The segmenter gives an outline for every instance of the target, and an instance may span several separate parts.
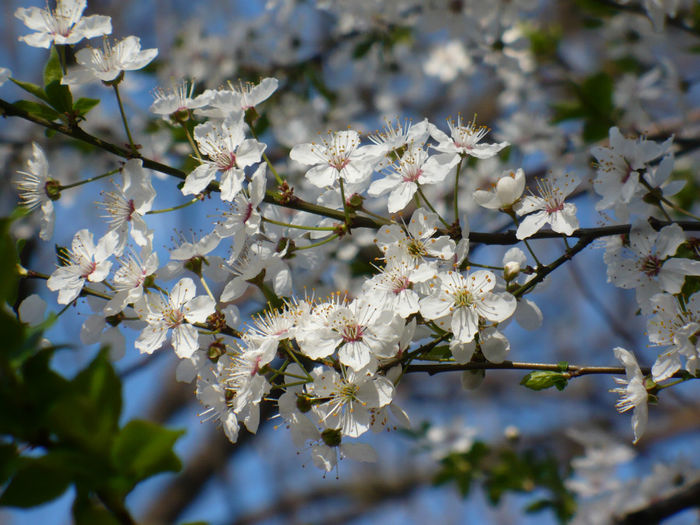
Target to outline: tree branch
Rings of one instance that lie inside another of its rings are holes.
[[[615,519],[614,523],[617,525],[645,525],[651,523],[658,523],[663,519],[671,516],[687,508],[700,507],[700,478],[679,489],[671,492],[666,498],[656,499],[644,507],[628,513]]]
[[[602,374],[625,375],[625,367],[565,365],[548,363],[534,363],[505,361],[501,363],[479,362],[472,362],[465,364],[452,363],[421,365],[408,365],[403,371],[407,373],[416,372],[423,372],[433,375],[438,373],[471,370],[511,370],[550,371],[561,372],[567,379],[585,375]],[[689,377],[686,371],[678,371],[671,377],[678,378]],[[640,369],[644,375],[650,375],[652,370],[648,367],[644,367]],[[700,379],[692,374],[689,378]]]

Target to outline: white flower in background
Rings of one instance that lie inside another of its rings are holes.
[[[59,183],[50,177],[48,171],[48,164],[44,152],[37,143],[32,143],[32,156],[27,162],[27,171],[17,171],[21,177],[15,183],[22,205],[31,211],[40,206],[42,214],[39,237],[45,241],[49,240],[53,234],[55,218],[55,214],[52,196],[58,197],[58,191]]]
[[[593,182],[593,189],[603,198],[596,205],[597,211],[614,207],[618,210],[624,210],[641,186],[639,179],[640,172],[646,168],[648,162],[660,157],[667,152],[672,143],[672,137],[661,144],[643,139],[636,140],[624,138],[617,127],[612,127],[609,132],[609,147],[595,147],[591,149],[591,153],[597,160],[597,175]]]
[[[104,314],[107,316],[115,315],[122,311],[129,303],[134,304],[143,297],[143,287],[148,277],[154,274],[158,267],[158,257],[156,253],[151,250],[148,245],[142,249],[140,256],[132,254],[120,260],[122,266],[115,272],[113,281],[114,294],[104,307]]]
[[[700,364],[700,292],[695,292],[685,304],[681,299],[668,294],[657,294],[651,298],[654,315],[647,321],[647,332],[651,345],[668,348],[659,355],[652,368],[653,379],[658,382],[669,378],[681,368],[681,356],[686,358],[685,369],[692,374],[697,374]]]
[[[478,190],[474,191],[474,199],[479,205],[489,209],[506,209],[511,208],[522,195],[525,187],[525,175],[522,169],[520,168],[515,171],[512,170],[504,171],[499,179],[490,191]]]
[[[81,291],[86,280],[93,282],[101,282],[106,278],[111,268],[112,262],[107,260],[115,251],[118,239],[115,232],[109,232],[99,240],[97,246],[95,246],[92,233],[87,229],[82,229],[76,233],[72,241],[71,249],[66,252],[65,265],[56,269],[47,281],[47,286],[50,290],[59,292],[58,299],[58,304],[67,304],[77,298]]]
[[[80,49],[75,56],[78,66],[71,68],[63,78],[61,83],[68,85],[84,84],[97,81],[109,82],[116,79],[123,71],[138,70],[143,68],[156,57],[158,50],[154,48],[141,50],[140,39],[135,36],[130,36],[118,42],[112,44],[105,37],[102,49],[88,47]]]
[[[481,159],[486,159],[494,156],[500,151],[510,144],[507,142],[484,144],[480,143],[490,130],[484,126],[477,126],[475,120],[463,126],[461,119],[461,115],[458,115],[457,121],[447,120],[450,131],[450,137],[431,123],[430,126],[430,134],[439,144],[434,148],[438,151],[452,155],[458,155],[463,157],[472,156]]]
[[[190,357],[198,348],[198,334],[197,329],[189,323],[200,323],[205,322],[208,316],[214,313],[216,307],[214,300],[207,296],[196,296],[196,288],[194,282],[189,278],[183,278],[175,284],[170,294],[166,297],[161,294],[149,293],[144,296],[133,306],[136,312],[148,325],[139,336],[135,345],[142,353],[152,353],[163,346],[171,329],[173,330],[172,343],[176,354],[181,358]]]
[[[153,231],[148,228],[143,218],[144,214],[151,210],[156,193],[151,183],[150,173],[142,168],[142,159],[132,159],[127,161],[122,170],[123,186],[115,191],[105,193],[102,206],[107,213],[106,217],[109,223],[111,230],[116,232],[119,240],[115,251],[115,255],[122,255],[128,239],[129,225],[131,225],[131,236],[136,244],[141,247],[150,246],[153,240]]]
[[[158,87],[154,92],[155,99],[149,109],[149,111],[158,115],[168,116],[192,109],[200,108],[206,104],[206,100],[199,96],[193,98],[193,94],[195,85],[193,81],[182,80],[182,81],[175,83],[168,89]]]
[[[32,326],[38,325],[44,321],[46,317],[45,312],[46,312],[47,304],[38,294],[32,294],[24,299],[19,306],[18,311],[18,315],[21,322],[26,323]]]
[[[685,233],[678,224],[667,225],[658,232],[654,230],[648,222],[644,221],[632,226],[629,236],[629,247],[618,244],[610,244],[605,256],[609,281],[621,288],[634,288],[639,306],[645,315],[651,312],[651,297],[663,291],[672,294],[680,293],[686,276],[700,276],[700,261],[672,257],[685,241]]]
[[[423,317],[429,320],[439,320],[447,326],[459,343],[470,343],[479,329],[480,319],[496,322],[502,322],[514,313],[517,301],[514,296],[506,292],[491,292],[496,284],[496,277],[491,271],[480,270],[465,276],[460,273],[451,271],[438,274],[439,282],[434,293],[420,300],[420,312]]]
[[[566,197],[579,185],[579,181],[573,176],[568,174],[561,174],[537,181],[537,189],[540,196],[528,195],[519,200],[512,209],[520,216],[526,215],[517,229],[516,237],[521,240],[532,236],[546,224],[550,224],[553,231],[567,235],[571,235],[580,226],[576,214],[577,209],[575,204],[565,202]]]
[[[405,150],[412,148],[423,148],[429,136],[428,122],[427,118],[414,125],[409,119],[402,124],[398,119],[394,123],[386,121],[383,129],[366,137],[373,143],[360,148],[367,161],[374,165],[376,169],[383,169],[399,159]]]
[[[446,178],[459,161],[459,157],[441,154],[429,157],[426,151],[421,148],[410,147],[402,155],[400,159],[394,163],[386,177],[377,180],[372,183],[367,191],[368,195],[375,197],[390,192],[388,200],[388,211],[393,214],[405,208],[414,196],[420,185],[441,183]]]
[[[633,443],[637,443],[646,429],[648,417],[648,408],[647,404],[648,396],[647,391],[644,385],[644,377],[638,364],[636,359],[632,353],[620,347],[616,347],[614,350],[615,357],[623,364],[626,370],[626,379],[614,378],[615,382],[621,386],[610,391],[620,395],[620,398],[616,405],[617,410],[621,413],[633,409],[632,424],[635,438]]]
[[[205,107],[195,112],[199,115],[218,118],[242,118],[244,112],[256,106],[271,96],[276,90],[279,83],[276,78],[264,78],[257,84],[240,82],[236,85],[228,83],[229,89],[207,90],[199,97]]]
[[[15,12],[15,16],[24,22],[27,27],[36,32],[18,38],[33,47],[49,48],[53,42],[59,45],[74,44],[84,39],[112,33],[111,20],[109,16],[94,15],[83,17],[82,14],[86,7],[88,0],[57,0],[56,9],[41,9],[36,7],[24,8],[18,8]]]
[[[10,78],[12,74],[10,70],[8,68],[0,67],[0,86],[1,86]]]
[[[384,376],[359,373],[343,369],[342,375],[332,369],[323,367],[315,367],[310,374],[314,378],[313,385],[307,385],[307,391],[323,402],[313,404],[313,410],[326,428],[337,429],[341,430],[342,436],[356,438],[370,430],[372,416],[371,409],[377,409],[388,405],[392,400],[394,393],[394,384]]]
[[[428,76],[438,77],[441,82],[448,83],[454,81],[460,73],[467,72],[472,69],[472,62],[463,45],[459,40],[453,40],[444,44],[440,44],[433,48],[423,65],[423,69]]]
[[[326,137],[322,137],[320,143],[305,143],[294,146],[290,152],[290,158],[300,164],[314,166],[304,174],[312,184],[320,188],[334,186],[339,178],[349,183],[361,183],[369,177],[372,171],[372,167],[365,159],[365,155],[359,147],[360,143],[359,134],[353,130],[331,133]]]
[[[266,145],[261,143],[254,139],[245,139],[244,126],[241,120],[228,120],[220,122],[209,121],[194,128],[194,136],[199,148],[200,153],[207,158],[200,161],[200,165],[187,175],[182,191],[183,195],[197,194],[203,191],[216,177],[217,172],[222,172],[220,186],[222,200],[231,201],[238,193],[242,189],[245,176],[244,168],[259,162]]]

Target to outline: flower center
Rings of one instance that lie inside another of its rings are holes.
[[[346,325],[343,329],[341,336],[345,342],[354,342],[361,341],[364,335],[365,327],[360,325]]]
[[[658,275],[661,269],[661,260],[657,257],[653,255],[649,255],[642,261],[641,266],[641,271],[649,277],[653,277]]]
[[[465,289],[461,289],[456,292],[454,298],[454,302],[456,307],[468,307],[472,306],[475,302],[475,297],[470,291]]]

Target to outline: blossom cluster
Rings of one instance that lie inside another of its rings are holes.
[[[157,253],[158,239],[148,220],[158,194],[124,120],[133,155],[117,169],[121,180],[101,196],[106,231],[97,241],[91,229],[79,229],[46,284],[64,306],[87,294],[94,314],[84,322],[81,340],[125,346],[125,338],[115,336],[124,325],[138,332],[135,348],[148,354],[170,346],[179,360],[177,379],[193,383],[207,419],[217,420],[232,443],[238,439],[240,425],[256,433],[265,405],[274,403],[297,448],[310,450],[313,463],[326,472],[334,469],[340,456],[369,461],[377,456],[368,444],[355,441],[369,431],[410,425],[408,415],[396,404],[396,390],[408,365],[417,359],[455,363],[503,363],[512,349],[504,328],[513,320],[528,331],[539,328],[544,314],[528,295],[552,269],[541,264],[527,241],[547,226],[566,240],[580,229],[574,192],[587,190],[577,175],[560,168],[529,182],[522,165],[502,170],[498,157],[508,151],[509,141],[491,141],[487,127],[458,118],[448,120],[446,130],[432,122],[391,122],[364,141],[354,129],[324,132],[314,142],[291,141],[287,158],[275,165],[267,158],[268,144],[256,132],[256,122],[269,98],[277,96],[281,81],[270,76],[255,83],[237,83],[195,94],[195,83],[184,79],[156,92],[151,117],[188,135],[194,167],[183,176],[181,194],[190,199],[183,207],[213,197],[219,208],[207,232],[177,242],[162,265]],[[669,180],[674,168],[673,142],[626,138],[613,126],[608,143],[590,150],[597,162],[593,190],[601,198],[595,207],[631,224],[629,234],[607,238],[604,258],[612,284],[635,291],[640,312],[648,318],[649,341],[662,349],[650,373],[654,383],[666,381],[683,369],[691,375],[699,371],[700,292],[687,294],[688,276],[700,276],[697,245],[676,222],[655,229],[648,219],[666,212],[683,183]],[[15,14],[35,33],[22,38],[33,46],[70,45],[112,32],[108,16],[81,17],[86,1],[62,0],[55,10],[21,9]],[[126,72],[142,69],[158,56],[157,49],[141,50],[139,38],[131,36],[113,44],[103,39],[102,50],[84,46],[75,53],[77,66],[69,68],[60,82],[71,87],[99,80],[117,89]],[[377,258],[370,274],[325,298],[302,293],[308,275],[336,285],[328,261],[342,250],[335,241],[357,237],[369,226]],[[507,251],[499,267],[481,266],[470,259],[468,212],[479,206],[512,222],[531,259],[517,246]],[[52,239],[55,202],[68,187],[51,177],[45,153],[37,143],[16,185],[24,207],[42,209],[40,238]],[[648,382],[632,353],[618,346],[613,353],[627,369],[627,379],[620,379],[618,410],[634,409],[635,442],[642,436],[647,419]],[[256,293],[268,303],[246,326],[237,304]],[[473,189],[463,181],[467,168],[488,170],[492,185]],[[432,205],[431,191],[454,186],[454,215],[444,203]],[[291,175],[285,178],[277,171],[282,163]]]

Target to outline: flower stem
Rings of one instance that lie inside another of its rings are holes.
[[[180,124],[185,133],[187,139],[191,147],[194,152],[197,159],[201,164],[202,162],[201,155],[199,149],[192,136],[189,129],[185,123],[185,122],[181,121]]]
[[[119,108],[124,127],[128,138],[131,149],[134,154],[139,153],[134,143],[131,133],[129,129],[127,120],[122,101],[120,95],[118,86],[115,82],[113,85]]]
[[[264,217],[261,217],[263,221],[268,223],[273,224],[284,227],[299,229],[314,231],[334,231],[337,229],[334,227],[319,227],[299,225],[288,223],[278,221]]]
[[[59,191],[61,191],[72,188],[95,181],[115,174],[119,172],[122,168],[120,167],[100,175],[89,178],[84,180],[78,181],[74,183],[59,186]]]
[[[212,293],[203,276],[200,276],[200,280],[208,296],[216,303],[216,299]]]
[[[343,210],[344,214],[346,231],[351,236],[350,222],[349,211],[347,205],[344,188],[344,182],[342,177],[339,177],[341,197],[343,206]]]
[[[330,242],[334,240],[340,236],[338,234],[334,234],[330,236],[321,241],[307,245],[298,247],[295,247],[294,251],[299,251],[314,248]]]
[[[428,200],[422,191],[421,187],[417,183],[417,192],[420,196],[423,201],[433,213],[435,213],[446,228],[450,229],[450,226],[440,215]]]
[[[455,180],[454,193],[454,218],[456,223],[460,222],[459,221],[459,202],[458,197],[459,183],[462,165],[464,159],[461,158],[457,168]]]
[[[168,208],[157,210],[153,210],[145,212],[146,215],[151,214],[157,214],[164,213],[181,209],[191,205],[200,199],[196,197],[191,200],[183,204]]]
[[[262,152],[262,158],[263,158],[273,174],[278,184],[279,185],[283,184],[284,180],[279,174],[267,156],[265,152]],[[256,133],[252,125],[249,126],[249,127],[254,138],[260,142]]]

